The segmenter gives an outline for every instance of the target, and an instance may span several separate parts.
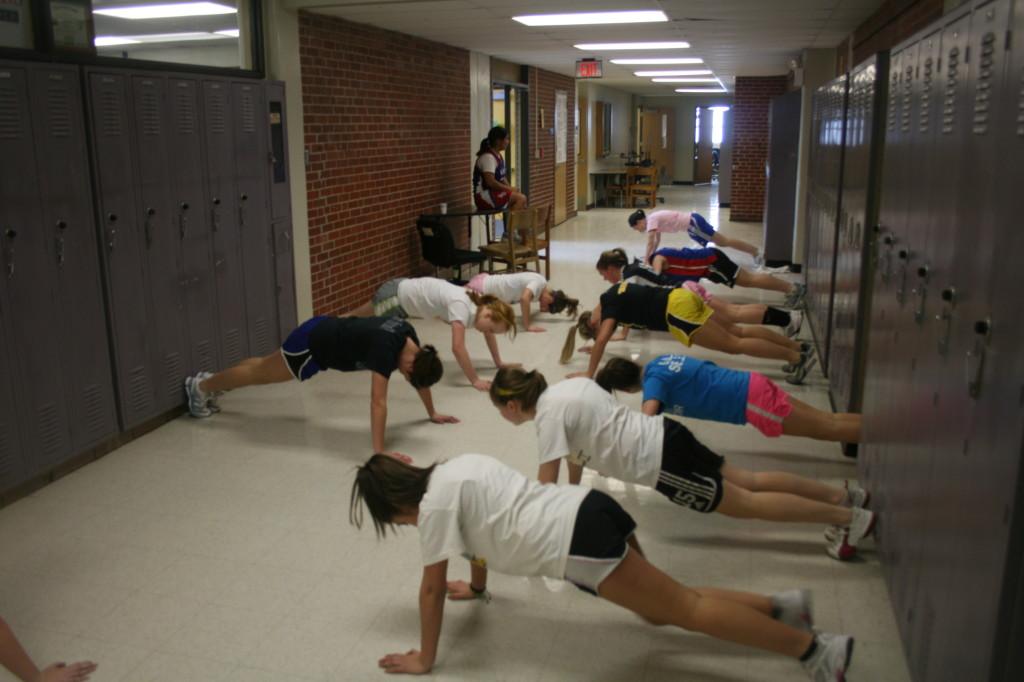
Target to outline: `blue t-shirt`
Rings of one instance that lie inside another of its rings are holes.
[[[646,364],[643,381],[643,400],[655,399],[659,401],[663,412],[677,415],[742,425],[748,423],[745,416],[749,387],[749,373],[719,367],[712,362],[679,355],[663,355]]]

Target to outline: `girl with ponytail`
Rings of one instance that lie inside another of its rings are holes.
[[[473,277],[465,287],[482,295],[492,295],[503,301],[512,304],[519,303],[522,314],[522,329],[529,332],[545,332],[545,328],[531,324],[530,303],[537,298],[541,312],[548,312],[558,314],[564,311],[569,317],[576,317],[579,300],[568,297],[562,290],[552,290],[543,276],[537,272],[522,272],[496,275],[481,273]]]
[[[509,142],[507,129],[496,125],[488,132],[488,136],[481,141],[474,167],[473,180],[474,198],[477,208],[483,211],[507,209],[517,210],[527,207],[527,197],[516,188],[507,183],[505,160],[500,155],[508,146]]]

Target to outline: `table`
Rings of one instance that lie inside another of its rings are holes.
[[[602,191],[601,194],[605,200],[607,206],[607,196],[605,195],[604,188],[608,183],[608,178],[621,175],[624,176],[628,173],[629,169],[625,167],[620,168],[610,168],[589,170],[587,175],[594,176],[598,176],[602,177],[601,186]]]
[[[442,214],[438,212],[421,214],[421,216],[441,219],[448,218],[458,218],[465,217],[467,221],[467,245],[472,249],[472,234],[473,218],[478,217],[483,217],[485,222],[486,238],[485,244],[492,242],[491,227],[491,217],[497,215],[506,213],[506,209],[488,210],[481,210],[474,208],[464,208]]]

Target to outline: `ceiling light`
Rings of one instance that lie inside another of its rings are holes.
[[[126,19],[152,19],[237,13],[237,8],[211,2],[186,2],[186,3],[128,6],[94,9],[93,14],[111,16]]]
[[[679,58],[627,58],[611,59],[610,62],[619,65],[662,65],[685,64],[703,64],[702,58],[690,57],[681,57]]]
[[[640,77],[667,77],[692,76],[713,75],[712,71],[708,69],[693,69],[689,70],[676,70],[654,71],[640,71],[634,72],[634,75]]]
[[[649,23],[654,22],[668,22],[668,17],[661,11],[614,11],[610,12],[595,12],[556,14],[526,15],[512,17],[513,20],[528,26],[562,26],[608,24]]]
[[[230,36],[207,32],[182,32],[180,33],[154,34],[123,36],[111,36],[103,37],[104,43],[100,44],[100,38],[96,38],[96,46],[110,46],[120,44],[138,44],[197,41],[216,40],[222,40]]]
[[[649,42],[627,43],[604,43],[582,44],[573,45],[578,49],[588,51],[636,50],[665,49],[682,49],[690,47],[689,43],[682,41],[675,42]]]
[[[239,28],[229,29],[214,32],[219,35],[230,37],[235,37],[235,38],[239,37]]]
[[[124,37],[114,36],[98,36],[94,38],[94,45],[98,47],[104,47],[139,43],[140,41]]]
[[[714,77],[683,77],[681,78],[651,78],[652,82],[661,83],[717,83],[718,79]]]
[[[677,88],[674,92],[681,93],[723,93],[727,91],[723,88]]]

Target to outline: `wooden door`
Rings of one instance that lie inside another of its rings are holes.
[[[713,112],[706,108],[698,108],[700,120],[696,122],[699,127],[699,139],[695,146],[694,165],[694,184],[711,183],[713,159],[712,150],[712,134]]]
[[[671,184],[674,177],[674,125],[675,111],[669,107],[655,110],[643,111],[641,115],[641,131],[640,152],[651,159],[655,167],[659,168],[659,181],[663,184]]]
[[[567,153],[568,131],[568,93],[564,91],[555,91],[555,143],[556,141],[554,176],[554,224],[559,224],[566,219],[567,211],[568,183],[567,178],[568,157]]]
[[[587,154],[589,135],[589,111],[587,98],[581,97],[578,101],[578,128],[579,132],[576,150],[576,182],[577,210],[585,210],[588,204],[589,176]]]

